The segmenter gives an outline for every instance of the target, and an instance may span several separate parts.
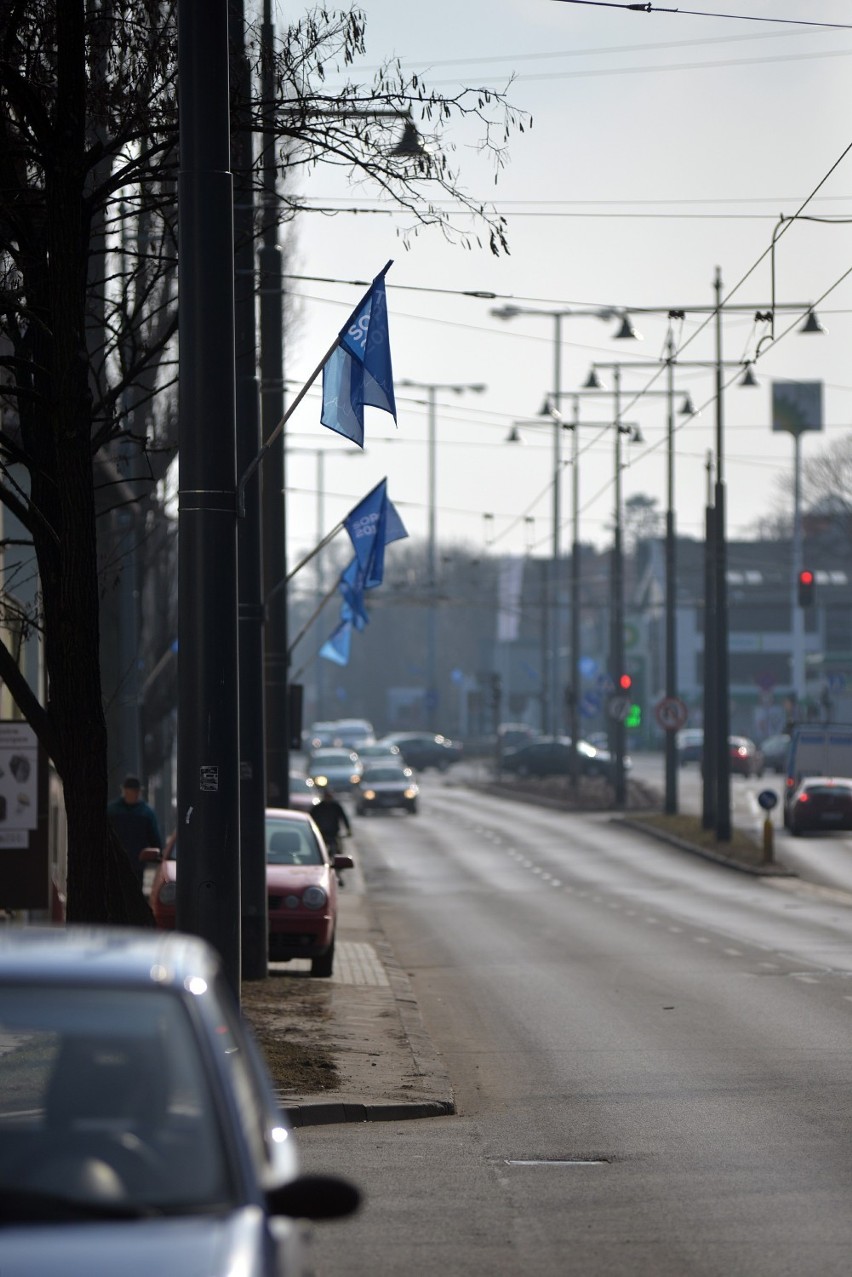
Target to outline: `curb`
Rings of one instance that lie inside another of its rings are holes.
[[[728,857],[651,826],[641,821],[618,816],[610,818],[612,822],[644,834],[658,841],[663,842],[702,858],[732,869],[755,876],[772,877],[798,877],[794,872],[776,863],[754,864]]]

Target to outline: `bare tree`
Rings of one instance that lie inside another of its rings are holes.
[[[175,376],[177,213],[176,5],[171,0],[12,0],[0,12],[0,502],[17,521],[30,545],[40,587],[37,607],[17,607],[18,628],[37,627],[42,635],[47,686],[44,705],[22,675],[14,649],[0,641],[0,675],[50,755],[63,781],[68,822],[69,918],[75,920],[145,923],[151,916],[107,824],[107,738],[99,641],[100,598],[115,555],[99,553],[97,523],[128,502],[143,513],[174,450],[174,413],[168,410]],[[507,247],[503,218],[461,191],[446,132],[455,121],[481,125],[480,144],[500,168],[510,131],[526,124],[501,93],[479,88],[445,99],[393,64],[381,68],[370,85],[347,84],[333,93],[321,91],[330,70],[346,70],[364,49],[364,14],[317,8],[291,28],[275,55],[275,100],[233,101],[236,126],[273,134],[289,171],[332,162],[391,196],[412,214],[406,235],[430,223],[464,244],[484,243],[497,254]],[[393,156],[390,141],[407,115],[431,131],[428,155]],[[431,191],[476,214],[481,231],[458,233],[445,206],[428,198]],[[284,200],[282,217],[293,217],[301,205],[292,193]],[[16,609],[6,581],[4,609]]]

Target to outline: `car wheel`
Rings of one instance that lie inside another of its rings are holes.
[[[792,835],[797,837],[801,836],[802,832],[802,827],[798,822],[794,820],[790,824],[789,828]]]
[[[417,814],[418,808],[416,803],[411,803],[407,808],[407,813],[412,816]]]
[[[311,965],[311,975],[315,977],[324,978],[331,977],[333,970],[335,943],[333,939],[326,953],[313,959]]]

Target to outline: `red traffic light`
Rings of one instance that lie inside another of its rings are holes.
[[[800,607],[813,607],[815,591],[815,574],[812,570],[806,569],[801,569],[798,574],[797,584],[798,588],[798,603]]]
[[[631,675],[624,673],[619,676],[618,682],[620,690],[625,691],[629,691],[632,687],[633,680]]]

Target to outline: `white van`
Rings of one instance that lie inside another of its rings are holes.
[[[793,731],[788,754],[783,813],[784,825],[789,828],[789,808],[794,794],[802,779],[811,776],[845,777],[852,778],[852,724],[814,724],[798,726]]]

